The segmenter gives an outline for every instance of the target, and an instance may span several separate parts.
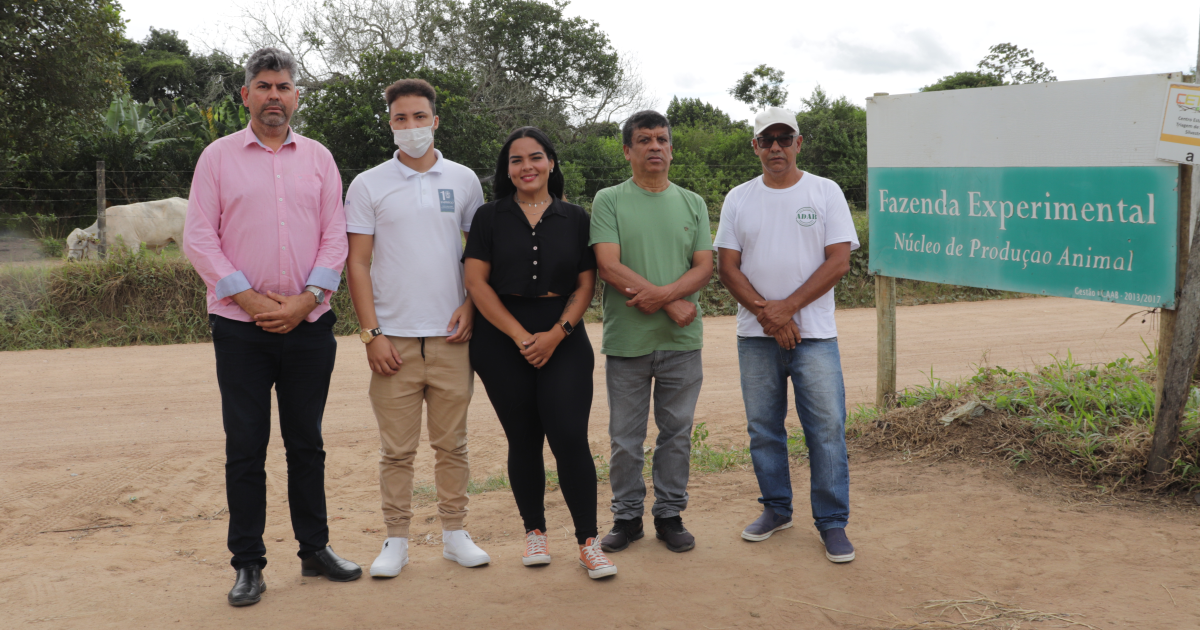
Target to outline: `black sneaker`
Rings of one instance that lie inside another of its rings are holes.
[[[601,548],[607,552],[618,552],[627,548],[631,542],[644,538],[643,522],[641,516],[631,519],[615,519],[612,529],[601,541]]]
[[[655,517],[654,522],[657,538],[665,542],[668,549],[674,552],[683,552],[693,549],[695,545],[694,536],[687,531],[683,524],[680,516],[676,516],[667,518],[661,518]]]

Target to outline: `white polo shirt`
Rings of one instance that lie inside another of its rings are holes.
[[[768,189],[760,176],[733,189],[726,195],[714,243],[715,247],[741,251],[741,269],[757,292],[768,300],[783,300],[801,287],[825,260],[825,246],[849,241],[852,251],[860,247],[850,212],[842,190],[831,180],[805,172],[798,183],[787,189]],[[830,290],[794,315],[802,338],[824,339],[836,337],[834,289]],[[739,304],[737,334],[743,337],[767,337],[755,316]]]
[[[463,253],[462,232],[469,232],[474,213],[484,203],[482,187],[472,169],[446,159],[435,149],[437,161],[426,173],[419,173],[401,163],[397,157],[358,175],[350,185],[345,202],[348,233],[375,235],[371,273],[376,313],[383,335],[402,337],[425,337],[448,336],[447,326],[455,309],[463,304],[465,296],[461,258]]]

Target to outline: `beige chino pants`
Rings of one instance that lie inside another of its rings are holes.
[[[468,407],[473,391],[473,373],[470,366],[467,343],[448,344],[443,337],[410,338],[387,337],[399,353],[403,362],[397,374],[387,377],[373,372],[368,394],[379,426],[381,439],[380,482],[383,514],[389,537],[408,537],[412,513],[411,507],[414,475],[414,460],[420,440],[422,404],[427,408],[429,442],[435,453],[434,475],[438,502],[438,513],[444,530],[461,530],[467,510],[467,491],[469,476],[466,421]]]

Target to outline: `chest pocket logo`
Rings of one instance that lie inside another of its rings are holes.
[[[803,227],[809,227],[814,225],[817,221],[818,217],[816,211],[810,207],[804,207],[797,211],[796,218],[799,225]]]
[[[455,212],[455,204],[454,189],[438,189],[438,195],[440,207],[440,211],[444,213],[451,213]]]

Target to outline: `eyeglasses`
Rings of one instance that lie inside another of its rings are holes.
[[[769,149],[774,143],[778,142],[780,148],[791,147],[794,141],[797,136],[793,134],[788,135],[772,136],[761,135],[756,138],[760,149]]]

